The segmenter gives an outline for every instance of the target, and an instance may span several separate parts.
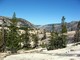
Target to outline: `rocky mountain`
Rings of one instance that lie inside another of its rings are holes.
[[[33,24],[26,20],[21,18],[17,18],[18,20],[17,26],[27,26],[32,28],[36,28],[35,27]],[[11,18],[2,16],[0,16],[0,26],[3,22],[3,18],[7,26],[8,25],[9,26],[11,22],[11,20],[10,22]]]
[[[73,22],[66,23],[67,27],[68,32],[69,31],[73,31],[77,29],[77,27],[78,21],[71,21]],[[38,26],[39,29],[45,29],[47,31],[51,31],[52,30],[52,26],[53,24],[46,24],[48,25]],[[55,29],[55,31],[59,31],[57,32],[61,31],[61,23],[57,23],[59,24],[54,24]]]
[[[47,31],[51,31],[52,30],[52,26],[53,24],[41,25],[35,25],[31,23],[27,20],[21,18],[17,18],[18,20],[17,26],[27,26],[32,28],[45,29]],[[67,27],[68,32],[69,31],[73,31],[76,30],[78,22],[79,21],[71,21],[73,22],[66,23]],[[12,19],[9,17],[0,16],[0,26],[3,22],[2,19],[3,21],[3,17],[6,23],[6,25],[8,25],[9,26],[11,22],[10,20]],[[57,32],[61,31],[61,23],[56,23],[58,24],[54,24],[55,29],[55,31],[59,31]]]

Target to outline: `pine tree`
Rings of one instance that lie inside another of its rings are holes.
[[[67,41],[67,35],[63,33],[67,33],[67,29],[65,21],[65,17],[63,15],[62,20],[62,27],[61,25],[62,28],[60,38],[61,36],[62,40],[63,47],[66,47]]]
[[[67,33],[67,30],[65,21],[65,17],[63,15],[62,20],[62,24],[61,28],[62,26],[62,31],[60,32],[64,33]]]
[[[24,27],[23,29],[25,32],[26,33],[22,34],[22,41],[24,45],[23,44],[23,48],[28,49],[30,49],[31,48],[30,41],[29,35],[30,36],[28,29],[29,31],[28,27]]]
[[[79,20],[77,27],[76,34],[74,36],[74,42],[80,42],[80,22]]]
[[[54,31],[54,23],[52,27],[51,37],[49,41],[49,43],[47,47],[48,50],[52,50],[56,48],[55,47],[54,45],[57,35]]]
[[[41,40],[47,39],[46,38],[46,32],[45,29],[44,29],[43,33],[44,31],[43,36]]]
[[[80,22],[79,20],[77,27],[78,32],[80,29]]]
[[[0,52],[2,52],[3,48],[2,50],[3,46],[2,36],[2,32],[0,28]]]
[[[6,44],[8,48],[12,53],[16,53],[19,48],[20,48],[20,43],[19,45],[20,39],[20,37],[18,31],[19,33],[18,28],[16,25],[17,25],[17,21],[16,14],[14,13],[12,18],[11,21],[12,22],[10,28],[9,26],[9,30],[7,40]]]
[[[55,27],[53,23],[52,27],[52,31],[50,31],[54,33],[55,31]]]
[[[15,24],[13,25],[17,26],[18,19],[16,17],[16,13],[14,12],[11,20],[12,24]]]
[[[66,25],[64,21],[65,19],[63,15],[62,20],[62,29],[61,34],[58,33],[53,30],[55,30],[54,25],[52,26],[51,39],[49,40],[49,44],[47,48],[48,50],[59,49],[57,48],[62,48],[66,47],[66,43],[67,39],[66,40],[66,35],[62,34],[64,33],[68,32],[67,31]]]
[[[37,35],[35,34],[33,34],[32,37],[34,43],[34,47],[32,48],[37,48],[38,46],[38,40],[39,40]]]

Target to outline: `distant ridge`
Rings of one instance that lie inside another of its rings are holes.
[[[72,22],[66,23],[67,29],[68,31],[72,31],[76,30],[78,22],[79,21],[70,21]],[[45,24],[47,25],[38,26],[39,29],[45,29],[47,31],[52,31],[52,26],[53,24]],[[56,23],[58,24],[54,24],[55,29],[55,31],[56,31],[60,32],[61,30],[61,23]]]

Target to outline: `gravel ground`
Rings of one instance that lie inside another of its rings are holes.
[[[70,44],[70,46],[68,45],[68,47],[62,49],[52,50],[51,51],[48,51],[44,49],[41,51],[41,49],[35,49],[30,51],[30,52],[29,51],[28,52],[26,51],[26,53],[17,54],[17,55],[11,55],[4,58],[4,60],[80,60],[80,45],[77,45],[77,46],[73,46]],[[36,52],[37,50],[38,52]],[[25,52],[25,51],[24,52]],[[31,53],[30,53],[31,52]]]

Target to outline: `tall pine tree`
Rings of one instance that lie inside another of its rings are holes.
[[[66,25],[65,18],[63,15],[61,21],[62,19],[62,26],[61,24],[62,29],[61,32],[63,33],[67,33],[67,29]]]
[[[76,34],[74,36],[74,42],[80,42],[80,22],[79,20],[77,27]]]
[[[61,26],[62,28],[60,38],[61,36],[62,40],[63,47],[66,47],[67,41],[67,37],[66,32],[67,34],[67,29],[66,25],[65,18],[63,15],[61,21],[62,19],[62,25]]]
[[[8,36],[7,41],[6,43],[8,48],[12,53],[16,53],[19,48],[20,48],[20,43],[19,45],[20,39],[20,37],[18,31],[19,33],[17,25],[17,21],[16,14],[14,13],[12,18],[11,21],[12,22],[9,28]]]

